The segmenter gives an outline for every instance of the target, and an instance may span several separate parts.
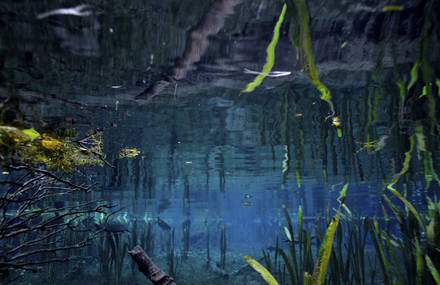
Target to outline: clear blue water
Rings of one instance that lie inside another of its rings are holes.
[[[44,1],[37,3],[5,1],[0,7],[4,19],[0,21],[1,96],[4,109],[9,108],[22,115],[27,126],[38,130],[64,128],[77,130],[81,136],[93,129],[102,129],[104,158],[115,167],[82,167],[74,171],[76,181],[96,184],[87,199],[99,199],[115,205],[110,221],[124,226],[126,231],[116,234],[122,243],[146,245],[145,235],[149,228],[152,232],[150,256],[168,272],[167,253],[173,243],[178,265],[175,277],[179,284],[264,284],[257,274],[246,267],[245,254],[260,258],[262,249],[271,250],[278,238],[282,247],[286,247],[284,205],[295,222],[301,206],[306,227],[313,228],[329,214],[336,214],[339,193],[345,183],[350,183],[346,203],[351,212],[362,217],[376,217],[383,224],[383,196],[386,187],[401,170],[412,138],[416,142],[409,167],[397,186],[421,213],[426,213],[426,197],[438,197],[440,185],[437,175],[440,170],[438,87],[431,84],[433,94],[421,96],[424,84],[421,74],[402,102],[397,84],[396,73],[408,86],[412,66],[420,57],[418,46],[423,34],[423,4],[406,1],[400,14],[383,12],[383,0],[365,4],[310,1],[312,47],[320,77],[330,90],[336,113],[332,114],[328,104],[320,99],[320,93],[308,78],[296,48],[289,42],[288,19],[281,29],[273,71],[291,71],[286,77],[266,78],[254,93],[246,94],[241,91],[255,76],[244,70],[261,70],[266,60],[266,52],[282,2],[258,1],[134,1],[115,2],[89,1],[93,14],[82,17],[57,15],[41,19],[35,17],[45,11],[70,6],[71,2]],[[144,280],[128,256],[123,261],[123,278],[118,280],[113,269],[105,274],[100,269],[99,245],[104,241],[98,239],[88,248],[79,250],[75,255],[85,258],[55,267],[43,267],[39,274],[22,273],[16,284],[58,284],[64,279],[76,285],[90,279],[97,283],[141,284]],[[206,45],[190,56],[186,56],[192,32],[209,20],[224,22],[206,35]],[[433,20],[431,51],[428,59],[433,78],[439,78],[438,23]],[[227,280],[210,267],[204,267],[209,257],[219,271],[220,235],[224,230],[226,238],[226,266],[220,270],[233,276]],[[145,101],[142,95],[162,80],[166,86]],[[141,152],[135,158],[120,158],[120,151],[125,148],[133,148]],[[220,3],[230,3],[227,14],[215,14],[209,9]],[[336,115],[340,119],[342,136],[338,138],[338,129],[333,123]],[[388,232],[398,235],[398,226],[393,223]],[[5,101],[14,94],[16,106]]]

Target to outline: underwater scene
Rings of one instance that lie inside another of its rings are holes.
[[[137,0],[5,0],[0,2],[0,284],[136,285],[261,284],[279,285],[412,284],[440,285],[440,0]]]

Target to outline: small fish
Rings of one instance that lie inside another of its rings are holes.
[[[245,199],[249,199],[253,197],[251,194],[245,194],[244,197]]]
[[[295,117],[301,117],[304,115],[301,113],[297,113],[296,112]]]
[[[254,205],[254,203],[248,201],[244,201],[243,203],[242,201],[242,205],[246,207],[249,207]]]
[[[341,45],[341,49],[345,48],[347,46],[347,42],[345,40]]]
[[[166,231],[170,231],[171,230],[171,226],[159,217],[157,218],[157,222],[160,228]]]

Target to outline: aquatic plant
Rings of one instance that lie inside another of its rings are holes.
[[[302,209],[300,208],[298,216],[298,226],[299,228],[298,241],[300,245],[299,259],[296,252],[295,237],[293,231],[293,226],[289,215],[285,207],[283,207],[288,226],[284,228],[287,237],[289,242],[289,256],[280,248],[280,254],[283,258],[291,278],[291,284],[325,284],[326,276],[331,255],[333,248],[333,242],[339,223],[341,215],[341,208],[344,204],[347,192],[348,184],[345,184],[338,199],[339,203],[339,207],[334,218],[329,224],[322,240],[318,256],[311,277],[308,271],[308,267],[311,257],[311,235],[307,234],[307,240],[303,240],[302,224],[303,226]],[[248,256],[244,256],[249,265],[262,275],[268,284],[278,284],[270,272],[259,263]]]
[[[268,270],[262,265],[257,261],[253,259],[249,256],[246,256],[244,257],[247,262],[254,270],[258,272],[267,283],[271,285],[277,285],[279,284]]]
[[[271,71],[273,67],[275,59],[275,49],[277,45],[279,37],[281,25],[282,25],[287,8],[287,4],[284,4],[282,10],[282,11],[276,24],[273,31],[273,36],[271,41],[267,48],[267,55],[266,62],[261,73],[251,82],[247,84],[247,86],[241,91],[245,93],[249,93],[255,90],[261,84],[264,79]]]
[[[289,8],[290,20],[290,30],[289,32],[292,45],[300,51],[300,53],[303,70],[321,94],[320,99],[328,103],[331,113],[331,118],[336,114],[330,91],[324,83],[319,78],[318,72],[315,63],[314,56],[312,50],[312,45],[310,31],[310,17],[307,5],[306,0],[288,0],[287,4]]]
[[[175,253],[174,236],[174,227],[169,233],[167,256],[168,271],[169,275],[175,278],[176,278],[178,265],[177,253]]]
[[[220,234],[220,263],[219,261],[220,267],[221,269],[225,269],[226,265],[226,252],[227,248],[226,241],[226,231],[224,225],[221,229]]]
[[[102,150],[102,138],[100,133],[93,133],[85,138],[80,140],[74,141],[70,138],[57,138],[52,135],[45,133],[41,134],[34,129],[20,129],[9,126],[0,126],[0,154],[5,158],[17,160],[29,165],[36,166],[43,165],[49,169],[55,169],[69,172],[82,165],[103,165],[104,157]]]

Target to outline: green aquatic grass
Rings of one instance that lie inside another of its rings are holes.
[[[425,227],[420,216],[417,211],[412,204],[395,189],[394,185],[398,182],[401,177],[402,176],[408,172],[409,166],[411,159],[411,155],[414,148],[415,143],[415,139],[413,135],[410,138],[410,148],[407,152],[406,151],[404,156],[405,156],[402,169],[401,170],[392,180],[387,186],[387,189],[395,196],[405,204],[405,205],[408,209],[414,216],[421,227],[423,229],[425,229]]]
[[[262,265],[257,261],[253,259],[249,256],[244,256],[245,259],[250,266],[261,275],[264,280],[270,285],[277,285],[279,284],[270,272]]]
[[[251,82],[247,84],[247,86],[241,91],[244,93],[249,93],[253,91],[260,85],[264,79],[271,71],[274,65],[275,57],[275,49],[277,45],[279,37],[281,25],[282,25],[287,8],[287,4],[284,4],[282,11],[276,24],[273,32],[273,36],[271,41],[267,49],[267,55],[266,62],[261,73]]]
[[[426,255],[425,258],[427,266],[429,269],[434,280],[436,284],[436,285],[440,285],[440,275],[436,268],[435,267],[430,257]]]
[[[417,285],[422,285],[424,270],[424,261],[422,251],[418,240],[417,239],[415,244],[416,252],[416,275]]]
[[[395,176],[387,186],[388,189],[391,189],[396,191],[394,187],[394,185],[398,182],[401,177],[402,176],[407,173],[411,159],[411,155],[414,148],[415,143],[415,139],[414,136],[411,136],[410,139],[410,148],[404,155],[404,159],[403,166],[399,173],[398,172]]]
[[[318,260],[317,260],[313,274],[313,279],[315,285],[321,285],[325,284],[325,280],[332,251],[335,234],[339,224],[341,213],[340,214],[341,206],[344,203],[348,187],[348,184],[345,184],[342,190],[338,199],[340,205],[334,218],[330,223],[327,229],[322,242]]]
[[[310,17],[307,5],[306,0],[291,0],[296,11],[291,13],[291,32],[290,30],[292,45],[300,49],[302,62],[304,71],[306,72],[309,78],[321,94],[320,99],[328,103],[332,114],[331,116],[335,116],[335,110],[330,91],[324,83],[319,78],[312,49],[312,45],[310,29]]]
[[[410,77],[410,81],[407,87],[407,90],[410,90],[415,84],[418,80],[418,72],[420,64],[420,62],[418,59],[414,64],[412,68],[411,67]]]

